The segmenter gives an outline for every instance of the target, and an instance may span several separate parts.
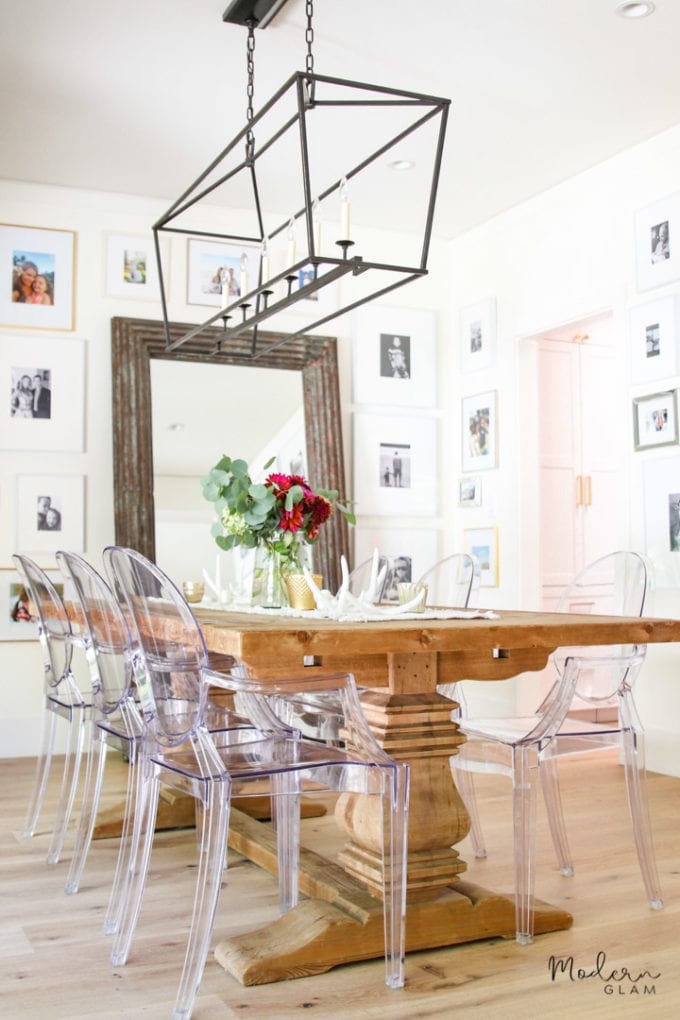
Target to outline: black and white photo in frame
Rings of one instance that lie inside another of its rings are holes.
[[[661,286],[680,278],[680,191],[637,211],[635,215],[635,252],[638,290],[643,291]]]
[[[462,308],[460,315],[460,363],[462,372],[468,372],[491,367],[495,359],[496,337],[496,298],[490,298]]]
[[[644,499],[645,552],[651,561],[654,571],[656,588],[680,588],[680,456],[646,459],[643,465],[642,484]]]
[[[435,374],[436,346],[435,315],[432,311],[370,304],[360,307],[355,314],[353,330],[353,400],[355,404],[370,404],[419,407],[433,407],[436,402],[436,379]]]
[[[643,383],[672,376],[677,373],[678,357],[677,313],[678,299],[676,294],[633,307],[629,313],[630,371],[632,383]]]
[[[394,416],[355,412],[353,417],[354,433],[354,490],[355,510],[358,515],[437,515],[436,447],[437,443],[436,421],[432,418],[413,415]]]
[[[53,553],[62,548],[82,553],[84,546],[84,477],[72,475],[19,475],[16,484],[16,547],[29,554]]]

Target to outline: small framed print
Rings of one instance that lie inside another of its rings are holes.
[[[436,402],[436,345],[435,312],[426,310],[396,308],[373,304],[362,306],[356,314],[353,349],[353,401],[360,404],[383,404],[395,406],[432,407]]]
[[[28,451],[82,451],[84,444],[84,341],[68,338],[34,338],[30,340],[2,336],[0,344],[0,449]]]
[[[0,641],[17,641],[34,640],[38,638],[37,620],[33,606],[19,574],[13,569],[0,569]],[[64,582],[59,570],[44,568],[58,593],[64,596]]]
[[[149,235],[127,235],[109,234],[106,239],[106,281],[105,292],[107,297],[129,299],[160,301],[160,292],[157,261],[153,237]]]
[[[636,451],[677,444],[679,440],[677,410],[677,390],[673,390],[633,399],[634,431],[634,443]]]
[[[0,274],[4,274],[5,285],[0,287],[0,326],[41,330],[72,331],[75,327],[75,263],[76,233],[71,231],[6,224],[0,224]]]
[[[643,468],[644,517],[645,521],[645,552],[654,565],[656,587],[677,588],[680,575],[680,457],[646,458]]]
[[[63,475],[33,475],[29,476],[18,476],[16,490],[16,546],[23,553],[53,553],[62,548],[75,552],[84,552],[84,477]]]
[[[678,357],[678,341],[676,331],[677,296],[674,295],[634,307],[629,313],[631,370],[631,383],[642,383],[675,375],[677,371]]]
[[[469,372],[489,367],[494,363],[496,343],[496,302],[494,297],[463,308],[460,315],[461,347],[461,372]]]
[[[240,246],[214,241],[195,238],[188,238],[187,304],[212,306],[218,308],[222,306],[222,281],[226,280],[228,291],[228,304],[232,303],[257,286],[260,260],[260,250],[253,246],[244,245]]]
[[[498,529],[491,527],[484,528],[464,529],[464,552],[476,556],[480,564],[481,572],[480,587],[498,587],[499,581],[498,546]]]
[[[481,488],[481,477],[477,476],[467,476],[459,479],[459,506],[464,507],[476,507],[481,506],[482,501]]]
[[[495,468],[497,464],[497,395],[495,390],[476,395],[464,397],[462,401],[462,436],[463,440],[462,465],[464,472],[474,472],[479,470]]]
[[[635,214],[635,234],[637,283],[639,291],[645,291],[663,285],[680,278],[680,191],[672,195],[640,210]]]
[[[372,557],[376,547],[382,556],[387,556],[392,562],[394,570],[388,590],[382,595],[385,601],[398,602],[396,584],[400,582],[418,581],[437,561],[437,532],[430,528],[425,529],[375,528],[358,526],[354,529],[354,564],[358,565]]]
[[[435,516],[437,512],[436,421],[431,418],[404,415],[393,416],[364,413],[354,413],[354,500],[357,512],[363,515],[394,515]]]

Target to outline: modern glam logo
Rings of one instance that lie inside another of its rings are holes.
[[[613,968],[608,965],[605,951],[599,951],[596,957],[594,967],[588,969],[576,966],[573,956],[563,957],[550,956],[548,967],[552,982],[556,981],[558,975],[566,975],[571,982],[594,980],[601,982],[604,993],[608,995],[656,995],[655,983],[661,975],[647,970],[637,973],[629,971],[627,967]]]

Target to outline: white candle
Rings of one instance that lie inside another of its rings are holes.
[[[296,253],[295,224],[295,220],[292,216],[288,225],[287,240],[288,238],[287,261],[287,266],[290,267],[295,263]]]
[[[350,240],[350,204],[348,198],[348,185],[347,178],[343,177],[340,186],[341,210],[341,240]]]
[[[264,283],[269,279],[269,268],[268,245],[268,239],[265,237],[262,243],[261,254],[261,282]]]
[[[241,298],[248,292],[248,275],[247,271],[248,263],[248,256],[244,251],[240,258],[240,286]]]

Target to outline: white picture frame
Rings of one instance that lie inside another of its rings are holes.
[[[356,412],[353,417],[354,429],[354,497],[356,513],[365,515],[437,516],[437,422],[433,418],[410,415],[395,416]]]
[[[460,317],[460,366],[463,374],[491,367],[494,363],[496,352],[496,299],[492,297],[461,308]]]
[[[489,391],[482,393],[463,397],[461,402],[462,412],[462,469],[464,473],[474,473],[478,471],[496,468],[498,463],[497,452],[497,391]]]
[[[632,384],[648,382],[669,377],[677,374],[678,361],[677,312],[677,296],[673,295],[633,307],[629,312],[630,376]]]
[[[28,555],[53,553],[60,549],[82,553],[84,549],[84,475],[42,475],[18,475],[16,481],[16,549]],[[45,500],[49,500],[49,506],[45,506]]]
[[[355,314],[353,334],[353,399],[355,404],[371,404],[428,408],[436,405],[436,315],[430,310],[389,307],[377,304],[363,305]]]
[[[18,641],[37,640],[38,636],[37,620],[30,612],[31,608],[29,600],[22,598],[23,583],[17,570],[0,568],[0,641]],[[58,569],[42,568],[49,577],[58,593],[63,596],[64,592],[64,580]]]
[[[229,298],[230,304],[257,287],[260,259],[260,248],[244,243],[240,245],[199,238],[187,238],[187,304],[209,306],[218,308],[222,306],[221,286],[217,279],[218,272],[222,269],[229,272],[233,282],[233,290]],[[245,280],[242,275],[241,258],[244,253],[247,257],[247,266]]]
[[[84,447],[84,389],[85,341],[69,338],[43,337],[35,338],[0,336],[0,449],[23,451],[82,451]]]
[[[463,508],[478,507],[482,505],[482,480],[480,476],[464,476],[459,479],[459,506]]]
[[[639,291],[644,291],[667,284],[680,278],[680,191],[637,211],[635,215],[635,249],[637,285]]]
[[[640,451],[664,446],[677,445],[680,441],[678,418],[677,390],[670,390],[663,392],[650,394],[633,399],[634,436],[634,449]]]
[[[160,301],[160,288],[157,259],[153,235],[115,234],[111,233],[105,236],[105,295],[110,298],[118,298],[128,300],[137,300]],[[167,264],[166,245],[162,245],[161,254],[165,268]],[[166,290],[168,286],[168,267],[164,271]]]
[[[654,569],[656,587],[680,588],[680,459],[677,455],[672,457],[650,458],[643,463],[643,477],[645,545],[645,553],[651,561]]]
[[[74,231],[9,224],[0,224],[0,271],[8,285],[0,287],[0,327],[23,328],[37,330],[71,331],[75,329],[75,279],[76,235]],[[22,293],[22,267],[32,274],[37,287],[37,278],[41,277],[45,282],[43,293],[38,295],[31,290],[30,295],[48,303],[34,303],[17,296]]]
[[[372,557],[375,549],[379,550],[380,555],[386,556],[396,565],[397,560],[403,561],[407,569],[395,571],[394,585],[399,581],[418,581],[438,560],[438,532],[433,528],[414,528],[410,529],[371,527],[357,525],[354,529],[354,565],[357,566]],[[396,589],[386,593],[385,601],[398,601]]]
[[[476,556],[480,564],[481,571],[480,582],[480,587],[499,587],[498,529],[494,527],[464,528],[464,551],[470,555]]]

